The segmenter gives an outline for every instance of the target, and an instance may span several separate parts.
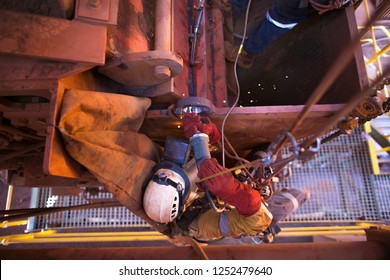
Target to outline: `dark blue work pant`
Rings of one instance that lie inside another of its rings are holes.
[[[285,34],[292,28],[290,27],[281,27],[276,25],[266,18],[248,35],[248,37],[244,44],[244,50],[251,55],[256,55],[269,47],[271,43]],[[302,0],[273,0],[271,6],[267,12],[271,18],[282,25],[301,22],[309,16],[309,6],[301,7],[302,3]],[[234,9],[242,12],[246,10],[249,0],[230,0],[231,3]]]

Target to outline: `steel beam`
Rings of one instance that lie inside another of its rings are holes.
[[[389,251],[379,242],[325,242],[323,243],[305,243],[283,244],[238,245],[230,246],[205,246],[203,249],[208,258],[212,260],[318,260],[356,260],[389,259]],[[161,259],[170,260],[199,260],[201,258],[192,247],[161,246],[163,247],[142,247],[126,248],[122,247],[100,248],[73,248],[51,249],[46,248],[38,249],[1,249],[0,256],[1,260],[12,259],[22,259],[26,260],[31,259],[39,260],[48,259],[101,260],[99,259],[112,260],[157,260]]]
[[[30,57],[52,60],[75,62],[91,63],[97,65],[103,65],[105,62],[106,34],[106,26],[91,25],[77,21],[54,18],[24,13],[17,13],[4,10],[0,10],[0,53],[11,55],[20,55]]]
[[[295,119],[304,106],[265,106],[261,107],[247,107],[243,108],[239,107],[234,108],[225,125],[225,133],[231,144],[238,150],[243,150],[252,148],[260,143],[271,142],[280,131],[288,128],[294,119]],[[168,135],[181,139],[185,139],[184,132],[181,127],[182,123],[180,119],[176,118],[169,113],[169,110],[149,110],[140,131],[152,139],[163,142]],[[294,136],[298,139],[306,137],[321,128],[330,116],[343,107],[339,103],[332,105],[315,105],[309,115],[296,132]],[[209,117],[218,127],[222,126],[223,119],[229,108],[215,108],[215,113]]]
[[[33,58],[28,58],[19,56],[5,55],[0,55],[0,81],[14,81],[16,80],[33,81],[41,79],[56,79],[75,74],[88,70],[95,66],[94,64],[84,63],[80,63],[62,62],[45,60]],[[9,95],[15,95],[14,93]]]
[[[17,12],[29,13],[59,18],[66,18],[70,19],[73,15],[74,7],[74,0],[20,0],[16,1],[12,0],[2,0],[0,3],[0,9],[11,10]]]

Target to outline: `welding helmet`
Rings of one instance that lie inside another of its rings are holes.
[[[156,165],[152,171],[147,183],[144,193],[143,202],[144,209],[147,215],[153,220],[159,223],[167,223],[171,222],[181,215],[184,210],[186,200],[188,196],[190,184],[188,177],[184,171],[184,170],[175,164],[170,162],[163,162]]]

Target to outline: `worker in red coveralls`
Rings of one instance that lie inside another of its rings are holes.
[[[201,241],[206,241],[218,239],[225,237],[238,237],[244,235],[256,235],[264,233],[269,237],[280,231],[277,226],[279,221],[285,218],[301,206],[304,201],[308,198],[308,193],[299,190],[289,189],[275,193],[269,201],[265,202],[259,192],[235,178],[231,172],[229,172],[201,182],[200,188],[207,188],[211,194],[218,197],[232,207],[220,212],[213,209],[205,196],[200,197],[187,206],[186,210],[182,216],[175,221],[175,229],[169,235],[173,237],[180,235],[187,235]],[[193,112],[185,116],[183,120],[183,125],[186,137],[189,138],[198,132],[206,133],[209,137],[211,144],[218,142],[221,137],[219,130],[208,118],[201,117]],[[198,177],[202,179],[227,169],[222,167],[215,158],[210,158],[202,162],[199,167]]]

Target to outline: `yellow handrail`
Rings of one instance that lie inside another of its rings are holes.
[[[0,236],[1,244],[5,246],[12,244],[54,243],[87,242],[85,243],[96,242],[117,242],[146,241],[168,241],[168,237],[156,231],[128,232],[90,232],[68,233],[59,233],[55,230],[46,230],[46,231],[23,234]],[[363,230],[370,228],[373,224],[364,223],[348,226],[331,226],[309,227],[282,227],[282,231],[277,236],[282,237],[313,236],[344,235],[364,235],[365,231]]]
[[[9,221],[11,222],[5,221],[0,224],[0,226],[2,229],[10,227],[17,226],[27,225],[28,221],[29,220],[21,220],[17,221]]]

